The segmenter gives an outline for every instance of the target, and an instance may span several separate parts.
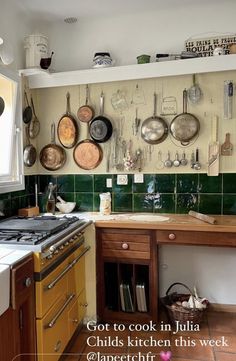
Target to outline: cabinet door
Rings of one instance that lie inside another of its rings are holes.
[[[74,259],[76,262],[68,273],[67,279],[68,283],[68,292],[76,294],[77,297],[85,287],[85,254],[83,253],[85,249],[81,247],[80,248],[76,253]]]

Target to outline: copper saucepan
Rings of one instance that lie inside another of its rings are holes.
[[[70,111],[70,94],[71,93],[67,92],[66,97],[67,101],[66,112],[61,118],[59,121],[57,129],[58,138],[63,147],[68,148],[72,148],[77,143],[78,137],[78,125],[76,120],[72,115]]]
[[[57,170],[61,168],[62,168],[66,161],[66,154],[64,149],[60,146],[55,143],[55,125],[56,124],[52,123],[51,128],[51,143],[43,147],[40,152],[40,162],[43,167],[48,170],[53,171]]]

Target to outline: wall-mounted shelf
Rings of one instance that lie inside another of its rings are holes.
[[[21,70],[21,74],[28,76],[29,86],[31,89],[74,85],[120,81],[129,80],[153,78],[162,77],[184,75],[198,73],[204,73],[226,71],[236,70],[236,54],[229,55],[215,56],[203,58],[198,58],[160,62],[145,64],[138,64],[123,66],[93,69],[53,73],[42,71],[31,74],[27,74],[27,71]]]

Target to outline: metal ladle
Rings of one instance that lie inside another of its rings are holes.
[[[196,160],[193,166],[194,169],[196,170],[200,170],[201,169],[201,165],[199,161],[199,151],[197,147],[196,152]]]
[[[186,156],[185,152],[183,152],[182,157],[180,161],[180,162],[182,166],[186,166],[188,162],[186,158]]]
[[[179,167],[180,166],[180,162],[178,152],[176,152],[175,158],[173,162],[173,166],[175,167]]]
[[[173,163],[171,159],[170,158],[170,152],[168,151],[167,159],[165,160],[164,165],[164,166],[168,168],[172,167]]]

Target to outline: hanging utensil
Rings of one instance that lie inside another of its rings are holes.
[[[197,147],[195,155],[195,162],[193,167],[195,170],[199,170],[201,169],[201,165],[199,161],[199,150]]]
[[[180,141],[182,145],[188,145],[191,140],[199,133],[200,127],[200,123],[197,117],[190,113],[187,113],[187,91],[186,88],[183,92],[183,113],[180,114],[175,117],[172,121],[170,125],[170,132],[173,137],[178,141]]]
[[[24,93],[24,94],[27,106],[25,108],[23,112],[23,122],[26,124],[30,123],[30,122],[32,118],[32,110],[29,104],[27,94],[25,90]]]
[[[187,91],[188,99],[192,104],[196,104],[200,102],[203,94],[201,89],[199,85],[197,84],[196,83],[196,76],[194,73],[192,78],[193,80],[193,84]]]
[[[186,155],[184,151],[182,154],[182,159],[181,157],[180,163],[182,166],[186,166],[188,162],[187,158],[186,160]]]
[[[221,155],[224,156],[231,156],[233,151],[233,145],[230,141],[230,133],[226,133],[225,138],[225,142],[222,144],[221,149]]]
[[[145,98],[144,93],[138,84],[136,84],[134,92],[133,92],[131,104],[137,104],[135,105],[141,104],[145,104]]]
[[[167,168],[171,168],[173,164],[173,162],[170,158],[170,153],[168,150],[167,157],[167,158],[164,162],[164,166]]]
[[[180,162],[178,152],[176,152],[174,161],[173,162],[173,166],[175,167],[179,167],[180,166]]]
[[[175,97],[173,96],[167,96],[169,97],[164,97],[162,101],[161,110],[161,115],[176,115],[177,113],[177,102]]]
[[[93,140],[99,143],[101,143],[105,142],[110,139],[111,135],[112,137],[113,127],[111,121],[106,117],[103,115],[104,109],[104,94],[102,91],[100,98],[100,115],[94,118],[91,122],[89,127],[90,135]]]
[[[154,112],[152,117],[150,117],[143,121],[141,128],[141,136],[144,141],[150,144],[157,144],[163,142],[166,138],[168,134],[168,126],[165,120],[162,118],[156,115],[156,109],[157,97],[155,92],[154,94]]]
[[[33,113],[33,117],[29,125],[29,136],[32,140],[33,139],[39,134],[40,128],[40,123],[36,115],[33,100],[31,96],[31,105]]]
[[[82,106],[78,109],[77,114],[78,119],[82,122],[88,123],[93,119],[94,115],[94,109],[90,106],[88,105],[89,97],[89,88],[87,84],[86,87],[86,98],[85,105]]]
[[[141,172],[142,168],[142,151],[140,148],[136,150],[136,163],[138,171]]]
[[[212,118],[211,129],[211,142],[209,143],[208,150],[208,170],[207,172],[208,176],[218,176],[219,172],[219,158],[220,148],[218,140],[218,118],[219,117],[215,116]]]
[[[234,91],[234,86],[232,81],[230,80],[231,81],[226,80],[228,81],[224,81],[224,119],[232,119],[233,97]]]
[[[30,143],[29,132],[29,125],[27,124],[25,128],[26,140],[27,144],[26,145],[23,152],[23,158],[24,164],[26,167],[30,167],[34,165],[36,161],[37,157],[37,152],[35,147]]]
[[[157,166],[156,164],[157,169],[162,169],[164,166],[164,162],[162,160],[162,153],[159,149],[157,159]]]
[[[56,144],[55,139],[55,123],[51,123],[51,143],[43,147],[40,152],[40,162],[42,166],[46,169],[50,171],[55,171],[61,168],[62,168],[66,161],[66,154],[64,148]]]
[[[3,112],[5,107],[5,103],[3,98],[0,96],[0,116],[1,116]]]
[[[138,108],[136,108],[136,116],[134,122],[132,126],[133,130],[133,135],[136,136],[138,135],[140,125],[141,121],[140,117],[139,119],[138,116]]]
[[[70,94],[71,93],[67,92],[66,97],[66,112],[61,118],[59,121],[57,128],[57,132],[58,138],[62,146],[66,148],[73,148],[76,143],[77,143],[79,130],[78,132],[78,125],[76,119],[71,115],[70,110]]]

